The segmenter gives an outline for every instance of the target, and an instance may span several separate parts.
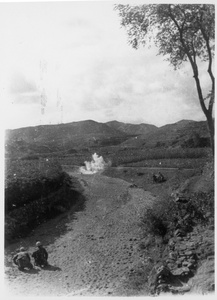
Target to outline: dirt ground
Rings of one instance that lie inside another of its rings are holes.
[[[99,173],[94,175],[87,175],[81,174],[77,171],[71,171],[70,175],[77,177],[84,187],[85,204],[83,209],[75,212],[72,210],[39,226],[31,235],[7,247],[5,251],[5,288],[10,295],[23,296],[110,296],[141,296],[147,294],[147,289],[139,289],[130,284],[130,277],[135,270],[143,266],[145,258],[141,252],[139,244],[143,235],[139,222],[139,218],[147,207],[151,206],[155,199],[151,193],[139,188],[131,187],[130,183],[121,179],[106,177]],[[12,264],[12,258],[19,246],[24,246],[31,253],[35,250],[35,240],[40,240],[48,250],[50,266],[45,269],[37,269],[21,272]]]

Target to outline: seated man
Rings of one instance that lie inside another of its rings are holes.
[[[17,265],[19,270],[24,270],[24,268],[33,269],[33,265],[31,264],[31,260],[29,255],[28,252],[25,251],[24,247],[21,247],[19,251],[13,258],[13,262]]]
[[[41,242],[38,241],[36,244],[36,245],[38,248],[39,249],[34,252],[33,251],[32,257],[33,257],[35,262],[35,266],[38,266],[43,267],[48,265],[47,258],[48,260],[48,254],[46,250],[42,245]]]

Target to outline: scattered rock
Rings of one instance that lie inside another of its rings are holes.
[[[186,275],[190,272],[189,268],[185,267],[180,267],[182,268],[178,268],[172,271],[172,274],[176,276],[181,276]]]
[[[175,193],[174,191],[171,195],[174,201],[177,202],[182,203],[186,203],[190,201],[190,197],[188,197],[184,194],[177,191]]]
[[[128,187],[131,188],[136,188],[139,187],[135,184],[132,184]]]
[[[174,293],[178,293],[182,294],[190,291],[191,289],[191,287],[187,285],[183,285],[185,286],[177,287],[171,286],[170,289],[171,292]]]

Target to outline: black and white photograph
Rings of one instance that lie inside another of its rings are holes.
[[[215,1],[174,1],[118,0],[109,1],[0,1],[0,90],[2,102],[1,128],[3,132],[3,218],[3,279],[4,291],[8,297],[150,297],[215,297],[215,287],[215,103]]]

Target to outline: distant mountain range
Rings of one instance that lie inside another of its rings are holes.
[[[156,131],[158,128],[158,127],[154,125],[144,124],[145,123],[139,124],[134,124],[126,123],[115,121],[111,121],[106,123],[108,126],[116,130],[126,133],[126,134],[135,135],[145,134]]]
[[[28,127],[10,130],[6,130],[5,141],[6,156],[21,156],[23,153],[28,154],[62,152],[72,153],[80,149],[116,145],[123,147],[162,148],[173,147],[204,147],[209,146],[209,136],[206,123],[205,121],[198,122],[189,120],[183,120],[179,122],[159,127],[147,124],[132,124],[113,121],[105,123],[101,123],[90,120],[75,122],[65,124],[53,125],[44,125],[32,127]]]
[[[131,138],[122,143],[122,146],[129,147],[159,148],[173,148],[178,147],[187,148],[206,147],[210,147],[209,135],[207,127],[207,122],[203,121],[198,122],[189,120],[183,120],[176,123],[163,126],[159,128],[153,132],[149,132],[146,134]]]

